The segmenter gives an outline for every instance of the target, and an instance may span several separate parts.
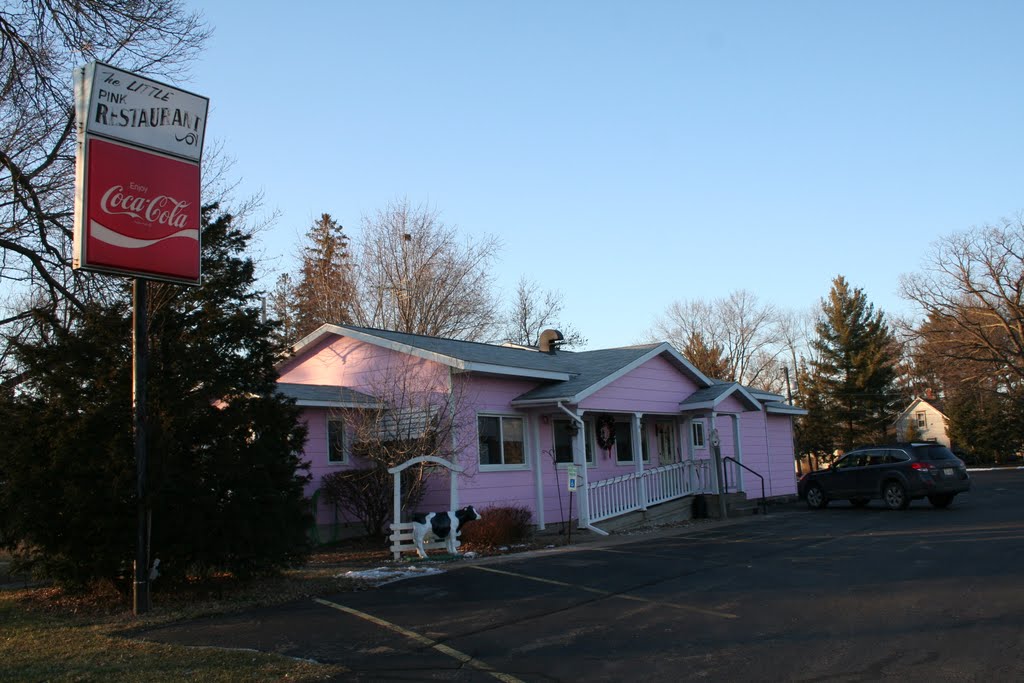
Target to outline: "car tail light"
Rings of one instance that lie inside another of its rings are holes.
[[[911,464],[911,469],[923,471],[928,471],[932,469],[931,465],[925,462],[915,462]]]

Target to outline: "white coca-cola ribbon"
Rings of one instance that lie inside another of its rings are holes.
[[[199,241],[199,231],[195,229],[187,229],[156,239],[141,239],[127,236],[112,230],[93,220],[90,220],[90,237],[114,246],[135,249],[147,247],[169,239],[183,238]]]

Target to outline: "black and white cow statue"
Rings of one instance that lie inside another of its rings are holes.
[[[428,557],[423,544],[428,538],[432,540],[445,541],[447,550],[450,555],[456,555],[456,534],[467,523],[482,518],[472,505],[458,510],[443,512],[417,513],[412,515],[413,533],[414,542],[418,555],[422,558]]]

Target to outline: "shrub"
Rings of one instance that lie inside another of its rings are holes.
[[[481,519],[468,524],[461,532],[460,539],[463,543],[471,543],[476,545],[489,546],[505,545],[526,540],[530,535],[532,531],[531,521],[532,517],[530,510],[523,506],[502,506],[488,508],[481,511]]]

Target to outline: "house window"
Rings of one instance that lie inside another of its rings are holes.
[[[478,416],[479,451],[479,462],[481,466],[510,466],[520,468],[525,467],[524,426],[524,420],[520,417],[490,416]]]
[[[923,428],[927,427],[927,423],[926,414],[924,411],[916,412],[916,424],[918,428]]]
[[[691,424],[691,436],[693,449],[702,449],[706,448],[705,435],[705,426],[703,421],[693,421]]]
[[[556,419],[552,421],[555,462],[559,464],[565,464],[573,462],[571,428],[573,421],[566,419]],[[584,439],[587,464],[594,464],[593,448],[589,435],[589,422],[585,432],[581,435]]]
[[[344,443],[345,439],[344,420],[329,417],[327,421],[328,463],[342,463],[346,462]]]
[[[676,462],[675,427],[673,423],[669,422],[655,422],[655,431],[658,451],[659,463],[664,465]]]
[[[619,463],[634,463],[632,441],[632,426],[631,422],[615,422],[615,438],[616,460]],[[644,462],[649,462],[649,453],[646,436],[646,426],[642,421],[640,426],[641,442],[641,455]]]
[[[632,441],[632,429],[630,423],[622,422],[615,422],[615,439],[616,457],[618,463],[633,462]]]

